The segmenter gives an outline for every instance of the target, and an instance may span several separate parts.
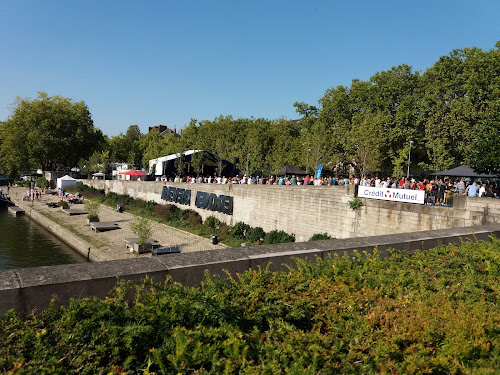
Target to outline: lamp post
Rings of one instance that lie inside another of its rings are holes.
[[[309,162],[309,154],[311,150],[310,147],[307,152],[307,158],[306,171],[308,174]]]
[[[410,141],[409,144],[409,149],[408,160],[407,175],[407,179],[409,179],[410,169],[411,153],[411,148],[413,141]]]

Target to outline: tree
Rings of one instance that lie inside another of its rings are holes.
[[[0,165],[10,174],[37,169],[50,170],[75,166],[81,158],[87,158],[96,150],[102,149],[104,142],[104,137],[101,131],[93,126],[91,115],[84,101],[74,103],[71,99],[58,96],[49,97],[46,93],[40,92],[36,99],[17,98],[13,105],[13,110],[7,121],[0,124],[0,137],[2,145],[0,152]]]

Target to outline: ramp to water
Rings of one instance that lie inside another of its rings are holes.
[[[11,213],[15,215],[22,214],[26,213],[25,212],[25,210],[19,207],[15,206],[9,206],[8,209],[9,213]]]

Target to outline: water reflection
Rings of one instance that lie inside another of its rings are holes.
[[[11,214],[4,208],[0,208],[0,271],[2,270],[43,266],[87,262],[86,258],[76,252],[76,251],[28,217],[21,215],[15,216]]]

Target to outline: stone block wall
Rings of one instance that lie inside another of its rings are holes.
[[[171,186],[191,190],[191,206],[177,204],[180,208],[196,210],[204,219],[213,215],[223,222],[232,225],[241,220],[253,227],[262,227],[264,231],[281,230],[295,235],[297,241],[307,241],[313,234],[326,233],[335,238],[345,238],[464,227],[495,223],[500,223],[500,200],[491,198],[472,198],[461,195],[454,197],[454,208],[393,202],[371,199],[362,199],[364,206],[357,210],[350,209],[348,203],[354,196],[354,186],[299,186],[233,185],[172,183],[154,182],[86,180],[85,183],[100,189],[160,203],[167,203],[161,200],[162,186]],[[195,208],[196,191],[230,196],[234,198],[233,215]]]

